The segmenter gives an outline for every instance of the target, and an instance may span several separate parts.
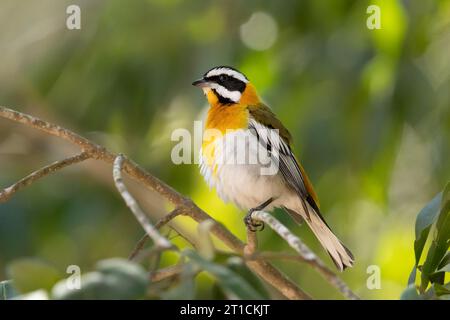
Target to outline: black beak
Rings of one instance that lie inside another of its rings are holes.
[[[194,86],[202,88],[203,87],[207,87],[209,83],[204,79],[200,79],[195,81],[191,84]]]

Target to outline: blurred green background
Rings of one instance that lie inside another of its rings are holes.
[[[128,1],[2,0],[0,4],[0,105],[39,116],[67,127],[116,151],[124,153],[187,196],[244,240],[246,235],[241,212],[232,205],[225,205],[206,187],[196,165],[174,165],[171,161],[171,132],[177,128],[193,129],[193,121],[204,118],[207,107],[203,94],[190,83],[214,65],[231,65],[244,72],[294,136],[294,148],[317,189],[325,218],[356,256],[356,266],[342,274],[342,278],[361,296],[368,299],[399,299],[414,262],[414,224],[417,213],[444,185],[450,176],[450,1],[342,1],[237,1],[132,0]],[[120,198],[112,183],[111,168],[100,163],[89,161],[46,178],[19,193],[0,207],[0,280],[8,279],[7,265],[20,257],[37,257],[65,272],[67,265],[78,264],[83,271],[92,269],[97,260],[112,257],[127,257],[143,232]],[[0,186],[4,188],[36,168],[76,152],[72,146],[0,118]],[[287,261],[274,263],[314,297],[341,298],[339,294],[307,266]],[[299,227],[278,211],[277,216],[298,234],[333,268],[331,261],[306,227]],[[143,206],[156,219],[169,208],[159,197],[134,188]],[[288,251],[287,245],[267,227],[260,235],[260,246],[266,250]],[[67,30],[66,25],[66,6],[77,3],[81,9],[81,30]],[[366,26],[367,8],[372,3],[381,7],[381,30],[369,30]],[[196,282],[196,298],[212,298],[212,279],[201,273]],[[381,271],[381,290],[369,290],[366,285],[369,265],[378,265]],[[196,237],[195,224],[181,217],[177,222],[178,228]],[[173,264],[175,258],[165,255],[161,265]],[[187,245],[179,236],[173,240],[180,246]]]

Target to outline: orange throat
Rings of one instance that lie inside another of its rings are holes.
[[[227,130],[235,130],[247,128],[249,119],[247,106],[252,105],[256,105],[261,102],[253,85],[248,83],[243,93],[239,102],[234,104],[224,104],[220,103],[215,93],[210,89],[205,89],[205,94],[210,105],[206,121],[205,129],[215,129],[220,130],[224,135]]]
[[[215,151],[215,146],[214,142],[228,132],[241,129],[248,129],[249,118],[248,105],[256,105],[260,103],[260,100],[253,85],[247,84],[246,88],[242,94],[239,102],[234,104],[224,104],[220,103],[215,93],[210,89],[204,89],[205,94],[210,105],[207,116],[205,127],[205,131],[203,136],[202,149],[203,156],[206,164],[211,165],[214,163]],[[218,167],[214,166],[213,171],[214,175]]]

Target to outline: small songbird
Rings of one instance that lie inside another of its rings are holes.
[[[207,116],[200,157],[200,170],[210,187],[215,187],[220,198],[226,202],[230,201],[248,212],[244,220],[248,228],[254,231],[259,225],[251,219],[252,212],[259,210],[271,210],[276,207],[282,208],[298,222],[305,221],[328,253],[339,270],[352,266],[354,262],[353,255],[333,233],[321,214],[317,196],[310,181],[303,168],[292,152],[291,147],[292,140],[289,132],[271,110],[259,98],[255,88],[244,74],[231,67],[221,66],[210,69],[202,78],[192,83],[202,89],[210,105]],[[266,173],[263,169],[274,164],[278,167],[276,171]],[[259,161],[249,161],[257,152]],[[260,153],[261,145],[266,153]]]

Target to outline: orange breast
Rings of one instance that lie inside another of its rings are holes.
[[[203,156],[206,162],[210,165],[214,162],[215,145],[213,143],[216,139],[221,137],[225,134],[230,131],[248,128],[249,116],[248,105],[258,104],[260,100],[257,95],[254,86],[248,83],[242,95],[239,103],[228,105],[220,104],[215,93],[211,90],[207,90],[206,95],[211,108],[208,111],[205,127],[205,133],[203,137],[202,150]],[[217,168],[214,166],[213,171],[215,172]],[[214,131],[208,131],[208,129],[214,129]]]
[[[223,134],[228,129],[234,130],[248,127],[249,115],[247,108],[250,105],[256,105],[260,103],[260,100],[253,85],[248,82],[239,102],[238,104],[226,105],[220,104],[216,96],[212,90],[208,90],[207,94],[207,98],[210,105],[211,106],[208,112],[205,128],[214,128],[220,130]]]
[[[240,129],[247,128],[249,119],[248,112],[246,106],[240,104],[228,105],[217,104],[210,107],[205,125],[205,129],[216,129],[220,130],[224,135],[227,130],[235,130]]]
[[[246,106],[241,104],[225,105],[219,103],[214,93],[210,89],[207,93],[207,97],[210,104],[210,108],[208,111],[202,143],[202,154],[204,163],[212,168],[214,176],[217,170],[217,165],[215,162],[216,145],[214,142],[218,139],[222,138],[226,133],[235,130],[244,129],[248,127],[249,115]]]

